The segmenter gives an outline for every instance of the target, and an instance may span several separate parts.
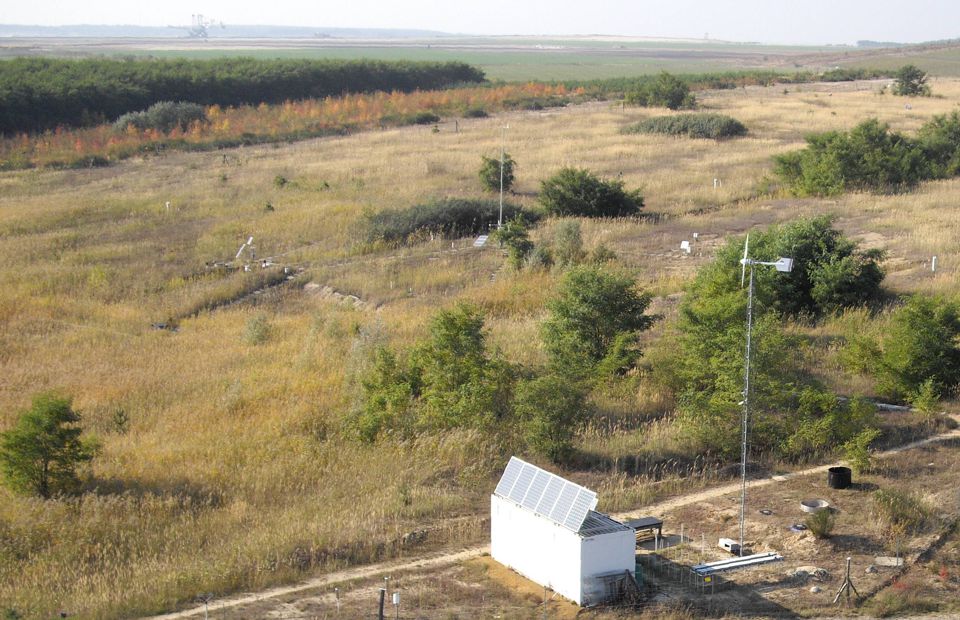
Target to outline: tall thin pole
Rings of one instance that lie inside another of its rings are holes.
[[[754,270],[752,260],[749,264],[750,270],[748,292],[746,346],[743,401],[741,460],[741,488],[739,534],[740,547],[738,555],[743,556],[745,507],[747,448],[747,440],[749,413],[751,354],[752,316],[752,307],[754,291]]]
[[[505,130],[509,127],[505,126],[501,126],[501,139],[500,162],[500,182],[499,205],[498,229],[502,228],[503,224],[503,202],[504,180],[505,148]]]

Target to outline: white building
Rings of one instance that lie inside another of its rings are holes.
[[[516,458],[512,457],[491,499],[491,554],[494,559],[539,584],[547,587],[582,606],[589,606],[604,602],[614,596],[616,584],[635,569],[635,530],[593,510],[597,504],[596,493]]]

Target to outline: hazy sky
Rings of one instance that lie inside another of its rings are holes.
[[[701,38],[708,32],[711,38],[782,43],[851,43],[861,39],[910,42],[960,37],[960,0],[578,0],[336,0],[239,2],[235,0],[69,0],[2,0],[0,23],[49,25],[96,24],[168,25],[189,23],[191,14],[199,12],[230,24],[291,25],[321,27],[413,28],[476,34],[599,34]]]

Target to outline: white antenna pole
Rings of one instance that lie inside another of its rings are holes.
[[[510,127],[507,125],[501,127],[501,140],[500,163],[500,182],[499,207],[498,230],[502,228],[503,224],[503,202],[504,180],[505,139],[505,130]]]
[[[745,372],[743,399],[741,462],[741,488],[739,530],[739,555],[743,557],[744,537],[745,503],[746,483],[747,441],[749,412],[751,347],[752,327],[752,308],[754,289],[754,274],[753,263],[747,259],[745,250],[745,259],[744,270],[749,262],[750,272],[748,292]]]

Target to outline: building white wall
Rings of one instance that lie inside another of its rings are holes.
[[[590,587],[597,582],[590,579],[600,575],[622,574],[626,571],[633,573],[635,569],[635,533],[631,530],[622,530],[582,539],[581,552],[581,600],[578,604],[588,606],[604,602],[602,595],[595,587]]]
[[[499,496],[491,495],[491,557],[539,584],[544,585],[580,605],[593,605],[601,602],[596,587],[586,587],[591,577],[633,571],[635,567],[635,538],[632,530],[625,530],[584,538]]]
[[[563,596],[580,604],[581,598],[581,581],[580,568],[582,539],[574,533],[507,500],[492,494],[491,499],[491,555],[494,559],[539,584],[544,585]]]

